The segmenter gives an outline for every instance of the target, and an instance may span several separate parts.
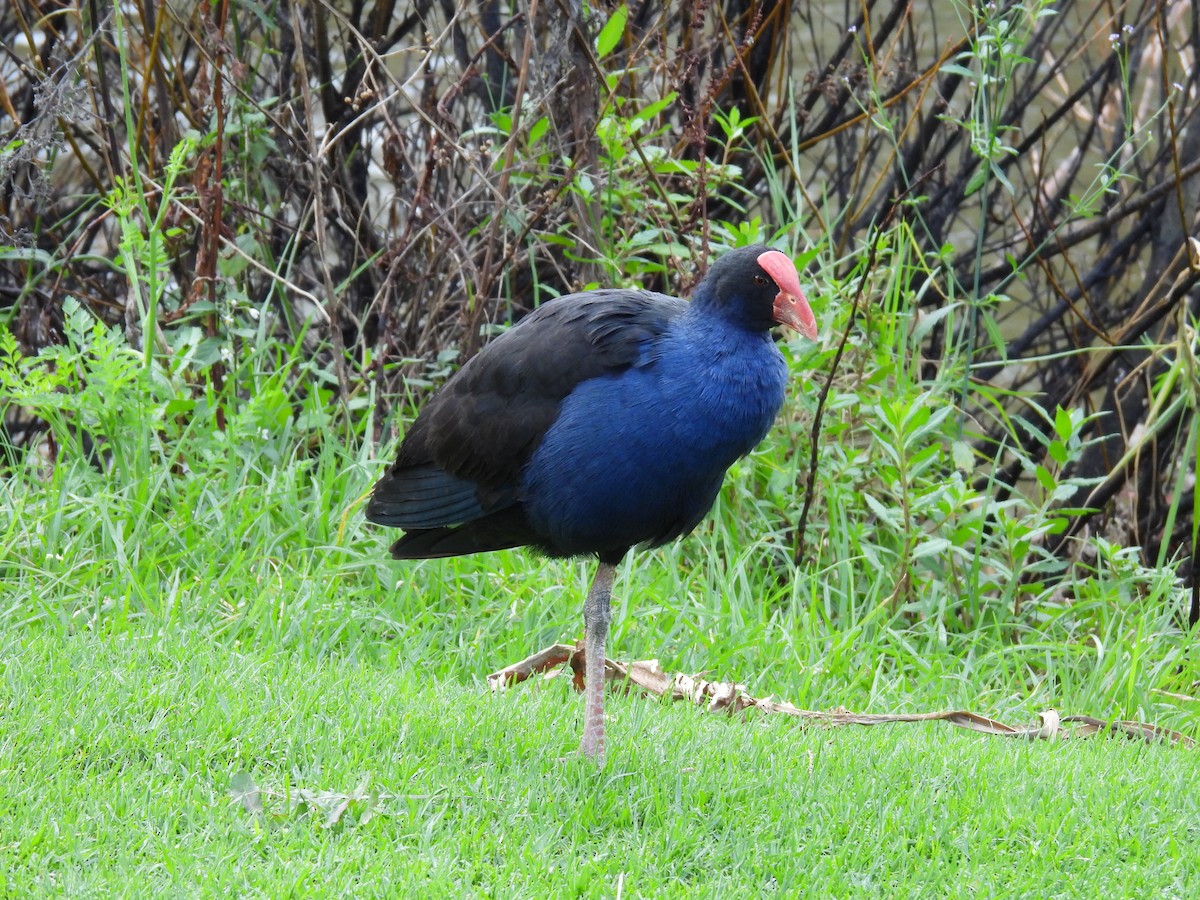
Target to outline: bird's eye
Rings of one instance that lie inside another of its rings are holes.
[[[762,286],[764,286],[768,284],[767,278],[761,275],[755,275],[753,278],[755,284]]]

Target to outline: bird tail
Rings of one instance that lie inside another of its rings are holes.
[[[391,546],[391,555],[397,559],[415,559],[442,558],[517,547],[537,543],[537,537],[527,521],[521,506],[514,506],[466,523],[450,527],[411,528]]]
[[[375,487],[366,510],[367,519],[377,524],[405,529],[405,534],[391,546],[392,557],[399,559],[441,558],[515,547],[536,543],[537,537],[527,520],[514,490],[483,490],[475,482],[456,477],[431,464],[397,467],[388,471]]]
[[[377,524],[407,529],[426,529],[457,524],[475,519],[486,514],[480,501],[475,483],[454,476],[432,465],[422,465],[389,470],[374,488],[366,510],[367,519]]]

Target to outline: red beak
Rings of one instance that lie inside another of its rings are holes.
[[[795,330],[811,340],[818,341],[819,334],[815,317],[804,295],[799,283],[798,273],[792,260],[780,251],[770,250],[759,255],[756,260],[760,266],[775,282],[780,291],[774,302],[774,321]]]

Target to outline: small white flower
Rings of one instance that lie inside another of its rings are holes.
[[[849,35],[850,34],[855,34],[857,31],[857,26],[855,25],[851,25],[848,30]]]
[[[1130,34],[1134,33],[1135,29],[1132,24],[1127,24],[1123,26],[1123,31]]]
[[[1116,43],[1119,41],[1120,37],[1119,33],[1111,33],[1108,37],[1109,43]]]

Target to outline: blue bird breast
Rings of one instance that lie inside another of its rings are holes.
[[[754,448],[768,432],[783,403],[787,366],[767,332],[750,332],[731,326],[693,325],[684,318],[682,326],[648,346],[638,364],[623,373],[584,381],[564,400],[559,415],[532,456],[524,472],[522,492],[528,519],[546,539],[542,548],[556,555],[576,555],[625,549],[638,544],[658,545],[691,531],[712,506],[728,466]]]

